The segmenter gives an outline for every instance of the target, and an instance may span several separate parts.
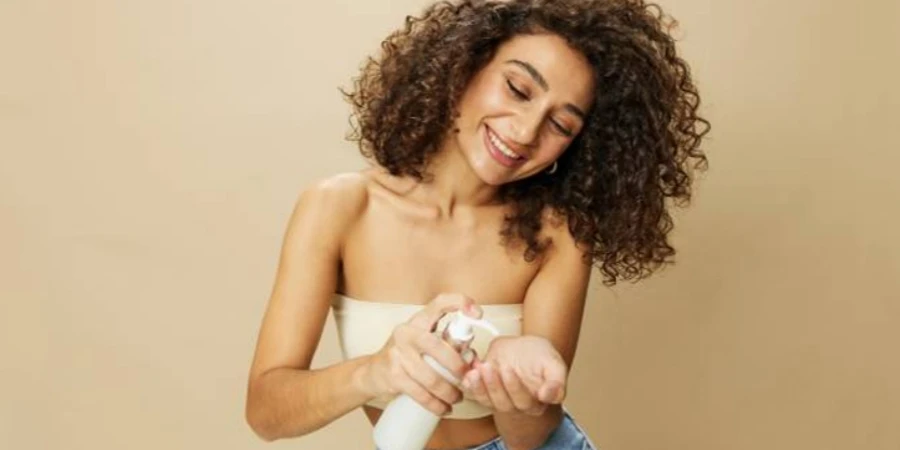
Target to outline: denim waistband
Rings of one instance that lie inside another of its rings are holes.
[[[559,426],[552,432],[545,443],[536,450],[597,450],[597,448],[592,442],[585,432],[581,429],[569,412],[563,409],[563,419]],[[474,447],[470,447],[463,450],[508,450],[500,436],[489,441]]]

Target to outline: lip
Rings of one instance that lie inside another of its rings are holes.
[[[487,126],[484,127],[483,139],[485,147],[490,156],[496,161],[505,167],[512,168],[522,165],[527,159],[521,156],[515,159],[509,157],[504,154],[497,148],[493,144],[490,139],[490,134],[494,134],[498,139],[502,140],[503,139]]]

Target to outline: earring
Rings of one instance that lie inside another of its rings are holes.
[[[551,167],[547,172],[548,175],[552,175],[553,174],[557,171],[558,167],[558,162],[556,161],[554,161],[552,166]]]

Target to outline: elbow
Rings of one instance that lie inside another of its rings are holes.
[[[300,425],[296,428],[290,428],[278,414],[273,414],[271,405],[260,402],[248,402],[245,414],[245,419],[247,423],[256,436],[261,440],[268,443],[280,440],[301,437],[313,431]]]
[[[279,434],[273,425],[273,422],[268,416],[265,411],[265,407],[258,401],[248,398],[245,410],[245,419],[250,428],[258,438],[266,442],[272,442],[280,438]]]
[[[248,423],[250,427],[256,436],[261,440],[265,442],[273,442],[279,439],[279,436],[269,427],[265,426],[262,422],[253,420],[252,418],[248,417]]]
[[[274,373],[265,373],[252,379],[249,384],[247,392],[245,408],[245,420],[253,432],[262,440],[267,442],[303,436],[315,430],[310,424],[314,419],[311,415],[302,413],[303,408],[298,408],[285,399],[285,390],[280,379]]]
[[[272,405],[268,405],[260,391],[259,381],[250,383],[247,395],[245,407],[245,420],[250,428],[258,438],[266,442],[273,442],[283,437],[278,428],[278,422],[274,417],[272,410]]]

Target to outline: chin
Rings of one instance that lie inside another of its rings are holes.
[[[498,187],[508,183],[513,180],[503,177],[486,177],[480,174],[479,175],[480,179],[486,184],[490,186]]]
[[[485,150],[481,148],[477,148],[475,154],[469,155],[468,159],[471,168],[481,181],[490,186],[500,186],[514,181],[522,177],[520,175],[521,168],[517,169],[512,169],[501,166],[489,156]]]
[[[469,158],[469,165],[471,169],[478,178],[480,180],[485,184],[491,186],[499,186],[508,183],[510,180],[508,174],[503,174],[491,167],[486,167],[484,163],[490,161],[480,161],[476,158]]]

